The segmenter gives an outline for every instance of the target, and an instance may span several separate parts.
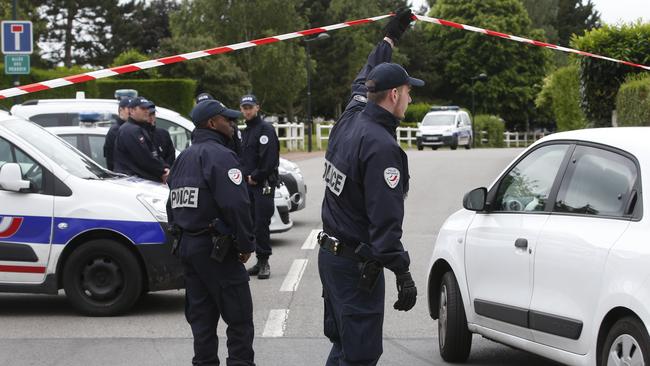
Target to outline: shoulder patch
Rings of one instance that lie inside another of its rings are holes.
[[[358,102],[365,103],[367,103],[367,97],[366,97],[362,95],[354,95],[353,99]]]
[[[399,184],[400,178],[400,172],[397,168],[391,167],[385,169],[384,174],[384,178],[388,186],[392,189],[397,188],[395,187]]]
[[[264,145],[268,143],[269,141],[269,140],[268,136],[264,135],[263,135],[261,136],[260,137],[259,142]]]
[[[241,184],[243,176],[241,171],[237,168],[233,168],[228,171],[228,176],[229,178],[234,184],[239,185]]]
[[[139,141],[141,144],[145,142],[145,140],[144,136],[140,135],[142,136],[139,136]]]

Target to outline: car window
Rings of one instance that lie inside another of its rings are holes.
[[[103,167],[106,167],[106,159],[104,156],[104,151],[103,151],[105,140],[105,136],[101,135],[88,135],[88,141],[90,149],[90,156],[92,159]]]
[[[73,126],[79,126],[79,113],[45,113],[43,114],[38,114],[30,117],[29,119],[43,127]],[[103,123],[97,125],[99,126],[109,126],[117,121],[117,114],[109,114],[110,117],[108,122]]]
[[[471,123],[469,116],[465,113],[463,113],[462,116],[464,123],[464,125],[468,126],[472,124]]]
[[[498,189],[493,211],[522,211],[527,212],[544,211],[552,187],[559,169],[569,147],[565,144],[556,144],[539,148],[530,153],[513,168],[502,180]]]
[[[566,174],[561,185],[554,207],[554,211],[559,212],[592,215],[614,216],[619,217],[623,216],[636,182],[638,174],[636,165],[632,160],[622,155],[613,152],[591,147],[578,146],[575,151]]]
[[[425,116],[422,122],[422,126],[450,126],[454,125],[455,115],[451,114],[431,114]]]
[[[191,132],[187,130],[181,126],[168,120],[156,117],[156,127],[166,129],[169,133],[176,150],[182,151],[190,145],[191,139]]]
[[[60,135],[58,136],[67,142],[71,145],[78,149],[80,149],[80,147],[78,139],[78,135]]]
[[[43,193],[43,170],[40,164],[37,163],[21,150],[2,138],[0,138],[0,167],[6,163],[17,163],[20,167],[23,180],[31,181],[32,192],[39,193]]]

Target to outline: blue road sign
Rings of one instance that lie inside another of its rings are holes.
[[[33,31],[32,22],[28,21],[1,21],[1,31],[2,35],[1,39],[2,47],[2,53],[7,54],[33,54]]]

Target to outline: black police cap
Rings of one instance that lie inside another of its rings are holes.
[[[410,77],[405,69],[400,65],[393,63],[382,63],[374,68],[368,75],[366,83],[369,92],[378,92],[398,87],[403,85],[420,86],[424,86],[424,81],[416,78]]]
[[[126,108],[128,107],[132,100],[132,98],[130,97],[122,97],[119,101],[119,108]]]
[[[258,105],[258,102],[256,97],[252,94],[248,94],[243,96],[240,101],[240,106],[243,106],[248,105],[253,106]]]
[[[229,109],[222,103],[216,100],[205,100],[198,103],[191,111],[190,115],[194,124],[197,125],[217,115],[221,115],[229,119],[235,119],[241,117],[241,112]]]
[[[143,108],[148,109],[149,107],[154,105],[152,102],[147,99],[143,97],[137,97],[132,99],[128,106],[130,108],[142,107]]]
[[[203,92],[205,93],[200,93],[200,94],[196,96],[195,101],[196,104],[200,103],[201,101],[208,100],[215,100],[215,99],[211,94],[207,93]]]

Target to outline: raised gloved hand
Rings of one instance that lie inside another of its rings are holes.
[[[412,20],[413,15],[410,8],[401,8],[396,10],[395,14],[387,24],[384,29],[385,31],[385,35],[391,39],[394,43],[398,42],[402,35],[408,28]]]
[[[394,309],[401,311],[407,311],[413,308],[416,302],[417,296],[417,289],[410,273],[408,271],[400,274],[396,274],[396,280],[398,295],[398,299],[394,305]]]

